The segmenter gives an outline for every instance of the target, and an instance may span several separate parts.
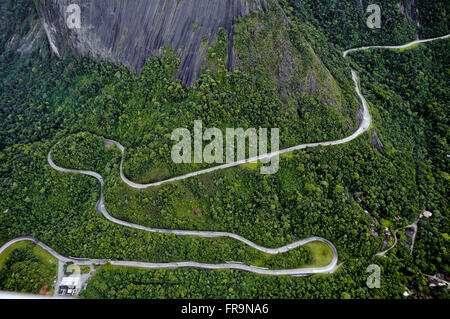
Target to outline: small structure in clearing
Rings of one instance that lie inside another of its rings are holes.
[[[66,277],[63,277],[63,278],[60,285],[59,284],[58,294],[64,296],[72,296],[77,294],[81,289],[81,280],[80,276],[70,276]]]
[[[432,214],[431,212],[425,210],[422,214],[424,217],[429,218],[433,215]]]

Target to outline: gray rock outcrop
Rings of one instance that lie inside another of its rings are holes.
[[[380,139],[378,131],[374,128],[373,127],[373,132],[371,140],[372,146],[377,149],[377,150],[381,152],[383,150],[384,146]]]
[[[120,0],[116,1],[108,0],[56,0],[38,0],[38,10],[53,52],[60,57],[71,55],[92,57],[96,60],[106,61],[116,64],[121,64],[130,69],[138,71],[143,67],[149,56],[159,56],[163,47],[170,46],[180,56],[181,62],[180,69],[176,77],[181,79],[185,84],[190,85],[197,77],[205,59],[206,49],[214,43],[219,28],[223,28],[232,36],[233,24],[236,18],[243,17],[256,10],[266,10],[267,0]],[[66,12],[67,6],[74,3],[78,4],[81,9],[81,28],[69,29],[66,23],[67,18],[71,14]]]

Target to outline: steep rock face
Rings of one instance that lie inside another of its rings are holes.
[[[410,0],[409,4],[408,2],[409,8],[409,10],[412,21],[419,27],[420,27],[419,15],[419,11],[416,4],[416,0]]]
[[[32,53],[37,47],[41,38],[45,36],[44,30],[42,24],[33,7],[28,7],[33,5],[33,1],[27,2],[22,2],[15,0],[0,0],[0,53],[6,50],[16,51],[16,53],[25,54]]]
[[[406,18],[410,17],[411,21],[418,27],[420,27],[419,14],[419,10],[417,7],[416,0],[411,0],[407,2],[407,6],[408,10],[405,10],[405,5],[401,2],[398,3],[399,9],[400,7],[401,12],[405,17]]]
[[[31,29],[27,34],[21,41],[17,50],[18,53],[29,53],[32,51],[35,44],[43,35],[43,28],[41,24],[38,20],[36,20],[33,25]],[[14,36],[13,39],[11,40],[14,40]]]
[[[235,19],[245,16],[254,11],[266,11],[266,0],[130,0],[126,1],[98,0],[79,0],[75,2],[81,7],[81,29],[68,29],[66,22],[68,15],[66,7],[74,2],[70,0],[38,0],[38,11],[43,20],[43,24],[53,52],[59,56],[74,55],[90,56],[96,59],[123,65],[130,69],[137,70],[141,69],[149,56],[159,56],[161,48],[170,45],[181,58],[180,70],[176,76],[189,85],[196,79],[204,61],[207,48],[214,44],[219,28],[224,28],[231,36]]]
[[[377,149],[377,150],[381,152],[383,150],[384,146],[379,136],[379,134],[378,132],[374,127],[372,136],[371,141],[372,146]]]

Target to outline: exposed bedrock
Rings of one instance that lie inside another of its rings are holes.
[[[243,17],[256,10],[266,10],[267,0],[107,0],[38,0],[38,10],[41,17],[53,52],[59,56],[76,55],[89,56],[95,59],[123,65],[130,69],[139,71],[144,65],[149,56],[159,56],[162,48],[169,45],[180,56],[181,62],[180,69],[177,75],[183,82],[189,85],[196,79],[203,64],[207,48],[214,44],[219,28],[223,28],[232,36],[233,24],[236,18]],[[66,23],[67,17],[71,14],[66,12],[69,4],[78,4],[81,9],[81,28],[69,29]]]
[[[383,150],[384,146],[379,136],[379,135],[378,131],[374,128],[373,127],[373,132],[371,142],[373,147],[377,149],[377,150],[381,152]]]

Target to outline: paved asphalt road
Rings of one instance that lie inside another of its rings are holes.
[[[86,259],[63,256],[37,239],[30,237],[21,237],[12,240],[0,247],[0,254],[9,246],[20,241],[30,241],[36,244],[57,258],[61,263],[72,262],[79,265],[87,265],[112,263],[112,265],[145,268],[173,268],[190,267],[206,269],[233,269],[268,275],[287,275],[298,276],[322,273],[332,273],[343,264],[337,265],[338,254],[334,245],[326,239],[318,237],[313,237],[296,241],[290,244],[277,248],[267,248],[256,244],[241,236],[227,232],[174,230],[151,228],[126,222],[113,217],[106,210],[103,199],[103,179],[101,175],[95,172],[62,168],[57,166],[51,159],[51,150],[48,154],[48,161],[51,167],[61,172],[81,174],[91,176],[99,180],[101,187],[100,197],[96,208],[110,221],[123,226],[150,232],[169,233],[184,236],[196,236],[207,238],[229,237],[240,241],[258,250],[271,254],[278,254],[286,252],[311,242],[319,241],[328,245],[332,250],[333,258],[330,264],[324,267],[272,270],[236,262],[230,262],[222,264],[208,264],[189,261],[166,263],[154,263],[134,261],[124,261],[97,259]],[[109,145],[115,144],[122,151],[122,158],[120,166],[120,174],[123,181],[130,186],[138,189],[142,189],[192,177],[198,175],[247,163],[311,147],[337,145],[347,143],[355,139],[368,130],[371,124],[371,118],[366,100],[360,91],[358,78],[356,72],[352,69],[352,77],[355,84],[355,89],[361,101],[363,108],[363,116],[358,130],[352,135],[341,140],[306,144],[302,144],[272,153],[263,155],[245,160],[223,165],[177,177],[156,183],[143,185],[135,183],[127,179],[123,172],[123,165],[125,150],[120,143],[110,140],[104,140]],[[348,50],[343,53],[344,58],[350,52],[375,48],[400,49],[407,48],[419,43],[429,42],[450,37],[447,35],[442,37],[424,40],[419,40],[400,46],[377,46],[357,48]]]

